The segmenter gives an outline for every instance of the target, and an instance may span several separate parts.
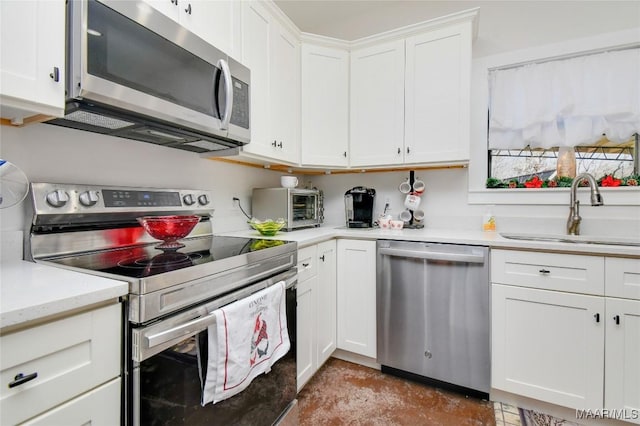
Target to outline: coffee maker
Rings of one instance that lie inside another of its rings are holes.
[[[362,187],[355,187],[345,192],[345,202],[346,224],[347,228],[369,228],[373,227],[373,213],[375,194],[375,189]]]

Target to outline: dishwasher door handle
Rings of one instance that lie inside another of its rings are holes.
[[[483,264],[485,260],[484,255],[464,254],[429,251],[386,248],[379,248],[378,252],[382,255],[430,260],[435,260],[456,262],[463,263],[478,263]]]

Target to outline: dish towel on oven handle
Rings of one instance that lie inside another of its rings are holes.
[[[216,403],[233,396],[247,388],[253,379],[263,373],[268,373],[274,363],[290,350],[290,342],[287,329],[285,283],[282,281],[214,311],[216,323],[208,328],[208,360],[202,395],[202,405],[212,402]]]

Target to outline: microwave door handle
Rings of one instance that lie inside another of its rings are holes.
[[[224,111],[224,115],[221,121],[221,130],[227,130],[230,122],[233,106],[233,85],[231,73],[228,64],[224,59],[220,59],[217,64],[217,67],[222,70],[223,77],[225,81],[225,97],[226,103]]]

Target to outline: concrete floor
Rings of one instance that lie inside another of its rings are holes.
[[[333,358],[330,358],[298,395],[301,426],[336,425],[379,425],[488,426],[496,425],[496,413],[493,402],[468,397],[381,373],[377,370]]]

